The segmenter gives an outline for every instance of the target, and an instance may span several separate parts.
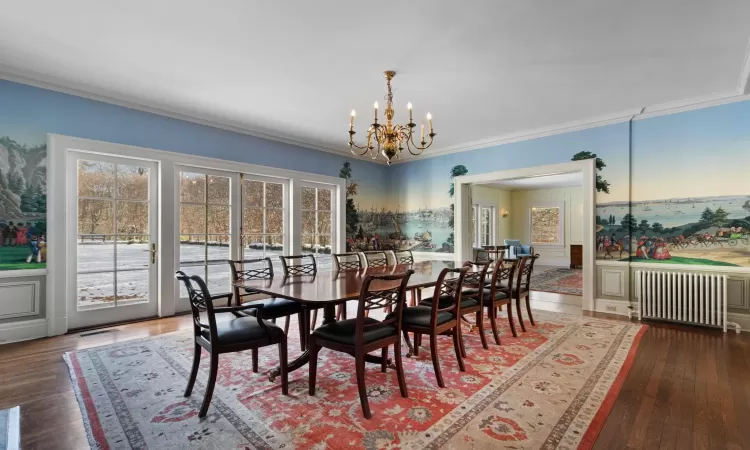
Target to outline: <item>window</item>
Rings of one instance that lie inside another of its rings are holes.
[[[243,178],[242,243],[242,259],[250,259],[271,257],[274,264],[278,262],[278,256],[284,254],[285,214],[285,185],[281,183],[264,181],[247,177]]]
[[[229,286],[229,273],[226,262],[230,257],[230,195],[231,181],[229,176],[221,176],[202,173],[180,172],[179,178],[180,204],[180,270],[189,275],[198,275],[203,277],[211,292],[225,292]]]
[[[317,255],[328,255],[332,254],[333,230],[333,188],[306,186],[302,187],[301,200],[302,244],[302,253],[312,252]],[[327,262],[331,257],[322,257]]]
[[[487,205],[473,204],[472,213],[472,241],[475,248],[494,245],[495,235],[495,207]]]
[[[564,208],[562,203],[551,203],[547,204],[538,204],[530,208],[531,245],[564,245],[564,233],[563,229],[564,215]]]

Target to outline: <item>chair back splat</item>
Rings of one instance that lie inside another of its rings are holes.
[[[405,292],[408,281],[414,271],[409,269],[406,273],[390,275],[371,275],[366,277],[363,283],[358,305],[356,332],[356,339],[362,340],[365,331],[375,327],[391,326],[400,332],[401,326],[401,312],[405,305]],[[365,318],[370,310],[380,309],[391,310],[395,312],[376,324],[365,324]],[[400,281],[400,283],[393,285],[395,281]]]
[[[202,329],[208,329],[211,337],[211,341],[216,342],[216,326],[211,297],[205,284],[201,278],[196,276],[191,277],[181,271],[176,271],[176,278],[183,282],[188,293],[189,301],[193,318],[194,332],[195,336],[200,336]],[[207,324],[202,322],[201,317],[201,312],[206,312],[206,316],[208,320]],[[193,282],[198,285],[198,289],[194,289]]]
[[[244,260],[228,260],[232,279],[235,282],[240,281],[264,279],[272,279],[274,275],[272,262],[270,257]],[[233,289],[236,304],[241,304],[241,297],[238,286],[234,286]],[[246,293],[250,294],[254,293],[246,289]]]
[[[367,267],[384,267],[388,266],[388,260],[387,255],[385,251],[367,251],[360,253],[362,260],[362,266]]]
[[[414,264],[414,259],[413,254],[411,250],[402,250],[398,251],[392,251],[395,263],[395,264],[399,264],[410,265]]]
[[[358,253],[354,252],[347,253],[333,254],[335,267],[334,266],[336,272],[347,270],[357,270],[362,268],[362,266]]]
[[[317,275],[317,264],[313,254],[303,254],[305,255],[280,256],[284,273],[284,276],[309,275]]]

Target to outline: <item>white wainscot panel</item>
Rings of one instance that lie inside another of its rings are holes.
[[[601,270],[601,291],[603,295],[624,297],[625,293],[624,278],[624,272],[620,270],[604,269]]]
[[[37,315],[39,314],[39,281],[24,281],[22,282],[0,283],[0,319]]]

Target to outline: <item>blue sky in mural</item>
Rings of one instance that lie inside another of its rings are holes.
[[[395,192],[391,199],[390,207],[411,210],[428,207],[441,207],[450,205],[451,201],[448,195],[451,168],[460,164],[466,166],[469,174],[473,174],[558,163],[570,161],[574,154],[583,151],[595,152],[607,165],[600,174],[611,184],[609,194],[599,193],[597,202],[624,201],[628,200],[629,178],[628,123],[616,124],[492,147],[448,155],[395,166],[392,176],[399,187],[399,192]]]
[[[162,116],[8,81],[0,80],[0,98],[2,102],[0,109],[0,136],[8,136],[17,142],[31,146],[46,142],[46,133],[53,133],[123,144],[237,161],[333,176],[337,177],[344,161],[351,161],[354,178],[360,185],[357,201],[364,207],[382,205],[387,194],[388,169],[384,166],[357,159],[308,149]]]
[[[693,197],[737,195],[750,195],[750,102],[739,102],[725,105],[636,121],[633,132],[633,182],[632,201]]]

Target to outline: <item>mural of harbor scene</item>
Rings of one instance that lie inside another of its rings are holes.
[[[23,139],[16,140],[0,132],[0,270],[38,269],[46,267],[46,162],[47,152],[44,134],[40,134],[34,141]]]
[[[616,259],[679,264],[696,264],[742,266],[750,266],[750,195],[676,198],[650,201],[609,203],[597,205],[597,256],[606,259]]]

